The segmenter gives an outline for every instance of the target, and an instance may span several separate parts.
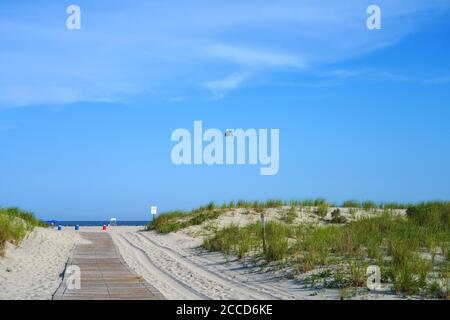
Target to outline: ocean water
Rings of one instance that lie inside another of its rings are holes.
[[[98,226],[109,225],[110,221],[56,221],[55,225],[68,226],[77,226],[75,225],[84,226]],[[117,221],[117,225],[120,226],[143,226],[147,225],[150,221]]]

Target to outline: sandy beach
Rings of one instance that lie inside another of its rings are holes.
[[[332,290],[318,294],[308,289],[302,289],[293,281],[274,275],[259,273],[252,267],[236,261],[231,261],[219,253],[210,253],[199,249],[202,240],[180,233],[161,235],[154,232],[144,232],[141,227],[111,227],[106,232],[110,234],[127,264],[164,295],[167,299],[182,300],[213,299],[253,299],[257,300],[274,299],[322,299],[326,297],[336,299],[339,295],[338,291]],[[78,233],[66,227],[61,233],[53,229],[36,228],[19,247],[8,245],[5,257],[0,258],[0,299],[19,299],[46,300],[50,299],[62,280],[62,273],[73,248],[82,240]],[[83,227],[81,232],[102,232],[99,227]]]
[[[64,271],[67,260],[76,244],[81,241],[79,234],[68,228],[61,232],[54,229],[40,228],[35,228],[18,247],[8,244],[7,245],[5,257],[0,257],[0,299],[27,300],[49,300],[61,282],[61,273]]]
[[[215,299],[233,300],[269,300],[273,299],[292,300],[319,300],[340,298],[340,290],[323,288],[319,290],[302,286],[302,278],[290,278],[284,273],[273,270],[262,270],[260,266],[253,265],[251,260],[240,260],[215,252],[209,252],[201,248],[202,238],[201,234],[209,227],[207,222],[201,228],[197,226],[178,232],[166,234],[145,231],[143,227],[109,227],[107,231],[102,231],[100,227],[82,227],[81,232],[101,232],[110,234],[125,262],[135,273],[141,276],[167,299],[180,300]],[[52,229],[36,228],[23,242],[18,248],[8,245],[5,257],[0,258],[0,299],[50,299],[62,280],[62,273],[74,247],[82,241],[79,233],[70,228],[64,228],[62,232]],[[215,222],[222,225],[237,221],[245,225],[256,218],[238,211],[233,214],[234,219],[229,215],[224,215]],[[400,297],[391,294],[367,292],[353,298],[360,299],[399,299]]]
[[[143,232],[141,227],[111,227],[106,232],[110,234],[127,264],[148,282],[155,287],[168,299],[183,300],[206,299],[298,299],[307,297],[311,292],[299,290],[294,283],[264,274],[256,274],[253,269],[239,263],[229,261],[221,253],[207,253],[197,249],[202,240],[183,234],[176,233],[165,235],[160,235],[153,232]],[[5,257],[0,258],[0,299],[18,299],[49,300],[60,284],[65,265],[75,245],[82,241],[78,233],[68,227],[59,232],[53,229],[36,228],[22,243],[19,247],[8,245]],[[102,232],[99,227],[83,227],[81,232]]]

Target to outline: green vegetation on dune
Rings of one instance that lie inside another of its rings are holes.
[[[253,209],[257,210],[267,208],[278,208],[288,204],[280,200],[273,199],[264,202],[239,200],[236,202],[232,201],[228,203],[225,203],[219,207],[213,202],[211,202],[207,205],[188,211],[177,210],[161,214],[148,224],[147,230],[155,230],[161,233],[167,233],[174,232],[195,225],[199,225],[206,221],[216,219],[224,212],[234,209]]]
[[[284,206],[297,207],[310,207],[317,206],[318,214],[324,216],[331,205],[324,198],[319,198],[314,200],[299,200],[285,201],[278,199],[270,199],[266,201],[249,201],[243,200],[231,201],[218,206],[214,202],[210,202],[208,205],[197,208],[190,211],[177,210],[163,213],[149,223],[146,230],[155,230],[162,233],[166,233],[175,232],[193,225],[199,225],[206,221],[216,219],[224,212],[235,209],[248,209],[259,210],[271,208],[280,208]],[[286,219],[291,223],[295,220],[296,214],[294,210],[287,213]]]
[[[149,223],[146,230],[155,230],[161,233],[166,233],[175,232],[181,229],[194,225],[199,225],[208,220],[212,220],[218,218],[221,213],[221,210],[217,209],[215,204],[212,202],[206,206],[195,209],[190,212],[178,210],[162,214]]]
[[[297,214],[297,208],[296,206],[292,206],[287,212],[285,212],[282,218],[282,220],[288,224],[293,224],[296,219],[298,215]]]
[[[347,208],[361,208],[361,203],[359,201],[355,200],[347,200],[343,202],[342,207]]]
[[[201,207],[189,211],[177,210],[164,213],[155,218],[147,227],[147,230],[155,230],[162,233],[166,233],[175,232],[193,225],[199,225],[206,221],[216,219],[223,213],[230,210],[239,209],[250,209],[258,211],[265,209],[274,208],[291,207],[290,211],[286,213],[285,222],[289,223],[293,223],[297,215],[294,208],[307,208],[314,211],[319,217],[324,218],[328,213],[329,209],[337,206],[330,203],[324,198],[318,198],[316,199],[297,200],[285,201],[278,199],[270,199],[266,201],[249,201],[243,200],[231,201],[218,206],[213,202]],[[344,202],[342,206],[353,210],[362,209],[366,210],[379,208],[382,209],[405,209],[409,206],[398,203],[383,203],[377,204],[371,201],[367,201],[361,202],[353,200],[349,200]],[[333,217],[333,222],[338,223],[344,223],[346,219],[338,215]],[[338,212],[333,211],[334,215]]]
[[[0,208],[0,256],[4,254],[4,249],[7,241],[17,245],[22,241],[28,232],[32,231],[34,227],[39,226],[46,226],[43,222],[36,218],[33,213],[24,211],[20,209],[16,208]]]
[[[368,210],[369,209],[377,209],[375,208],[384,209],[406,209],[413,204],[405,204],[394,202],[378,203],[378,204],[372,201],[366,200],[362,202],[355,200],[347,200],[342,203],[342,207],[345,208],[352,208],[356,209],[361,208]]]
[[[277,221],[271,221],[266,224],[265,236],[266,240],[266,251],[263,253],[260,224],[256,223],[242,227],[232,225],[216,232],[212,237],[205,239],[203,245],[206,249],[235,255],[239,258],[250,257],[266,263],[276,261],[294,266],[299,274],[319,268],[326,270],[323,277],[318,277],[324,286],[343,288],[354,286],[365,286],[365,268],[370,264],[377,265],[381,268],[383,280],[391,285],[392,290],[400,294],[418,294],[441,298],[449,298],[448,288],[450,265],[449,251],[450,247],[450,202],[431,202],[409,206],[406,217],[395,215],[391,209],[385,209],[382,215],[345,223],[337,210],[333,212],[333,220],[341,224],[324,226],[306,225],[296,226]],[[367,202],[365,206],[369,210],[374,207],[373,203]],[[327,203],[317,202],[318,208],[325,207]]]
[[[147,227],[148,230],[155,230],[162,233],[174,232],[193,225],[199,225],[205,221],[215,219],[222,213],[228,210],[239,209],[248,209],[259,210],[271,208],[280,208],[284,206],[303,208],[310,208],[315,207],[315,213],[323,218],[327,215],[329,208],[337,206],[330,203],[324,198],[318,198],[316,199],[297,200],[285,201],[278,199],[270,199],[266,201],[249,201],[243,200],[231,201],[218,206],[214,202],[210,202],[209,204],[190,211],[177,210],[164,213],[154,219]],[[361,202],[353,200],[348,200],[343,203],[342,207],[354,209],[393,209],[405,209],[409,206],[399,203],[383,203],[377,204],[371,201],[367,201]],[[296,213],[291,211],[286,217],[287,221],[294,222]],[[337,218],[337,221],[343,221],[343,218]]]
[[[347,296],[349,291],[365,286],[367,278],[365,274],[368,265],[378,265],[381,270],[383,283],[388,285],[389,289],[399,294],[414,295],[448,299],[450,270],[450,202],[429,202],[417,204],[383,203],[349,200],[342,204],[352,218],[350,222],[337,206],[319,198],[310,200],[292,201],[271,200],[263,202],[242,200],[229,202],[218,207],[212,202],[206,206],[190,211],[175,211],[160,215],[149,224],[148,229],[164,233],[174,232],[190,226],[217,219],[223,214],[238,209],[250,209],[256,213],[271,208],[279,208],[281,214],[279,220],[267,221],[265,231],[266,250],[263,250],[261,226],[259,222],[243,226],[232,224],[222,229],[214,229],[212,235],[204,239],[203,247],[209,250],[236,256],[240,259],[249,258],[262,265],[280,267],[287,266],[297,275],[307,272],[311,274],[304,279],[305,286],[312,285],[325,287],[342,288],[342,296]],[[298,217],[297,210],[317,215],[326,225],[308,224],[299,225],[294,223]],[[377,213],[358,218],[358,212]],[[399,209],[406,211],[406,215],[399,215]],[[331,213],[331,219],[325,217]]]

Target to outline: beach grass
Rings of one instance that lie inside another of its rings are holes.
[[[241,258],[249,256],[255,259],[262,258],[262,263],[281,262],[289,261],[299,273],[320,269],[330,270],[322,285],[329,287],[353,287],[364,286],[362,273],[369,264],[380,266],[383,279],[394,293],[406,295],[430,295],[441,298],[448,298],[450,226],[450,202],[429,202],[408,206],[407,216],[399,216],[391,209],[384,208],[382,214],[349,222],[344,221],[337,208],[332,214],[332,224],[324,226],[312,225],[293,225],[280,221],[269,221],[266,225],[265,234],[267,249],[263,253],[260,224],[256,223],[242,227],[233,225],[217,231],[213,236],[204,240],[203,247],[207,249],[236,255]],[[317,214],[322,216],[329,205],[324,201],[316,201],[312,203],[319,208]],[[360,205],[369,211],[378,207],[375,203],[366,201]],[[356,203],[347,203],[347,207],[353,207]],[[395,205],[396,209],[402,205]]]
[[[297,207],[295,206],[291,206],[288,210],[284,212],[282,220],[286,222],[287,224],[291,224],[294,223],[294,222],[297,217]]]
[[[289,206],[291,202],[287,202],[277,199],[270,199],[266,201],[250,201],[242,200],[232,201],[218,205],[213,202],[190,211],[180,210],[176,210],[162,213],[147,225],[147,230],[155,230],[161,233],[168,233],[177,231],[194,225],[199,225],[206,221],[217,219],[222,214],[231,210],[238,209],[250,209],[257,210],[272,208],[280,208],[284,206]],[[289,219],[293,219],[292,214]]]
[[[316,207],[316,213],[319,217],[324,218],[327,216],[329,207],[328,203],[324,201],[325,202],[319,202],[315,203]]]
[[[155,230],[161,233],[166,233],[175,232],[181,229],[191,226],[195,225],[199,225],[206,221],[211,220],[218,218],[223,211],[222,209],[217,209],[214,203],[210,203],[208,206],[195,209],[190,212],[178,210],[165,213],[160,215],[150,222],[147,226],[147,230]]]
[[[347,200],[343,202],[342,207],[345,208],[361,208],[361,202],[360,202],[356,200]]]
[[[13,243],[14,245],[18,245],[25,237],[28,232],[32,231],[34,227],[39,226],[45,226],[45,223],[36,218],[34,214],[30,212],[25,211],[18,208],[0,208],[0,256],[4,254],[4,250],[7,242]]]

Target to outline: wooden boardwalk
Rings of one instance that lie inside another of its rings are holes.
[[[82,237],[92,243],[88,244],[79,244],[75,249],[72,256],[69,260],[67,266],[75,265],[79,267],[81,272],[81,289],[69,289],[67,286],[67,279],[63,279],[62,283],[53,296],[53,300],[162,300],[164,298],[159,291],[149,284],[140,276],[133,272],[126,264],[109,234],[105,233],[81,233]]]

